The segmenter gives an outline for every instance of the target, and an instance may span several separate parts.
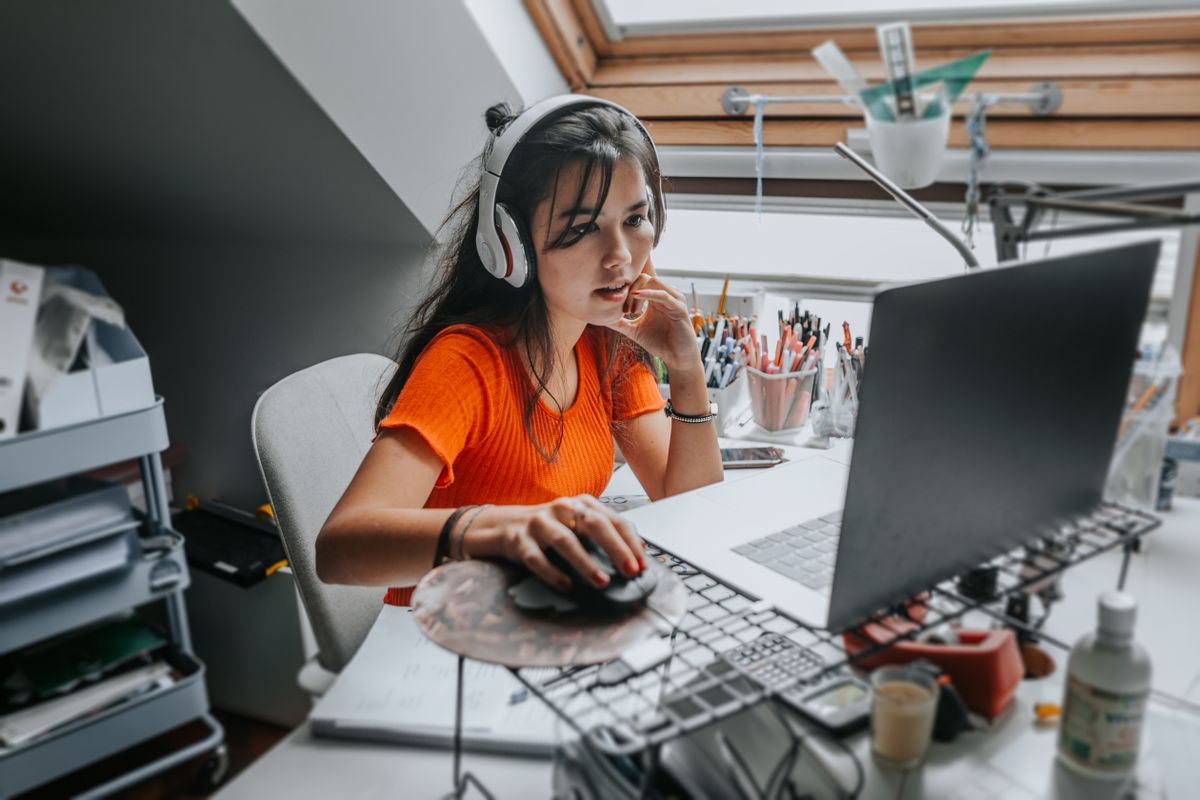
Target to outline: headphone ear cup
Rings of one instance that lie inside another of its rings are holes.
[[[495,216],[506,258],[511,266],[504,277],[507,282],[518,288],[527,284],[535,277],[536,259],[531,241],[521,220],[502,203],[497,203],[495,207]]]

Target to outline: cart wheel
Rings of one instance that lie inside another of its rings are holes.
[[[202,763],[195,780],[196,788],[206,793],[220,786],[227,774],[229,765],[228,748],[223,742],[215,748],[211,756]]]

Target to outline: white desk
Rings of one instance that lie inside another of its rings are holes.
[[[267,797],[312,798],[431,798],[443,796],[451,786],[451,755],[448,751],[315,739],[305,723],[230,783],[219,795],[224,800]],[[1023,683],[1011,711],[991,730],[966,734],[951,745],[933,745],[927,765],[904,778],[903,797],[1009,798],[1098,797],[1104,784],[1079,783],[1054,764],[1054,731],[1034,729],[1031,706],[1037,700],[1059,701],[1064,652],[1053,651],[1061,666],[1056,675],[1042,681]],[[1164,526],[1147,537],[1145,552],[1134,556],[1125,587],[1140,601],[1137,637],[1149,650],[1154,662],[1154,686],[1159,690],[1200,704],[1200,643],[1195,616],[1200,607],[1200,591],[1194,582],[1200,573],[1200,499],[1176,499],[1176,510],[1163,514]],[[1047,633],[1070,642],[1094,627],[1096,594],[1116,585],[1121,553],[1112,551],[1068,572],[1064,581],[1065,600],[1059,604],[1047,625]],[[548,761],[468,754],[464,755],[464,768],[478,775],[498,798],[541,798],[550,796],[550,767]],[[865,733],[850,739],[868,771],[866,797],[897,797],[902,775],[878,771],[870,761]],[[1158,747],[1152,732],[1143,766],[1147,774],[1143,794],[1159,798],[1160,779],[1152,764]],[[1191,770],[1190,787],[1200,786],[1200,760],[1173,759],[1172,768]],[[1200,745],[1171,741],[1165,745],[1188,747],[1200,754]]]

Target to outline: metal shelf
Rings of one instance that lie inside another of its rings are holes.
[[[142,555],[124,570],[61,586],[0,608],[0,655],[153,601],[164,602],[173,650],[172,664],[184,677],[172,686],[135,698],[74,722],[15,749],[0,748],[0,797],[6,797],[52,781],[89,764],[192,721],[202,722],[209,731],[203,740],[168,753],[86,792],[84,797],[102,797],[206,752],[213,752],[220,765],[225,757],[223,727],[209,714],[203,665],[193,656],[182,591],[190,584],[182,537],[170,529],[170,516],[160,456],[169,444],[161,397],[145,409],[55,429],[28,433],[0,442],[0,493],[132,459],[139,461],[147,509],[143,522]]]
[[[155,404],[144,409],[54,429],[24,433],[0,442],[0,493],[154,453],[161,453],[169,444],[162,398],[157,397]]]
[[[686,615],[671,637],[671,656],[665,662],[613,685],[603,685],[599,674],[604,665],[559,670],[519,669],[513,673],[566,723],[603,753],[626,755],[646,750],[725,718],[769,698],[788,693],[904,639],[910,639],[972,611],[986,607],[1054,580],[1063,570],[1122,545],[1129,553],[1140,538],[1161,524],[1154,516],[1113,504],[1104,504],[1090,515],[1063,527],[1057,534],[986,562],[998,570],[995,594],[975,601],[963,596],[952,579],[931,587],[929,611],[917,624],[900,631],[889,625],[893,609],[883,609],[859,624],[879,623],[896,632],[894,641],[848,656],[843,645],[843,631],[826,631],[808,627],[773,609],[769,604],[737,593],[703,572],[655,547],[652,552],[678,574],[691,591]],[[813,657],[799,660],[784,674],[766,683],[723,655],[768,634],[785,638]]]
[[[185,653],[178,653],[175,658],[177,667],[185,676],[174,685],[126,701],[86,718],[76,721],[25,745],[10,749],[0,748],[0,797],[9,797],[45,783],[48,776],[62,775],[62,764],[84,765],[107,757],[194,719],[209,721],[203,664]],[[206,741],[200,751],[213,749],[218,742]]]
[[[164,549],[146,553],[122,572],[105,574],[89,580],[54,589],[12,604],[0,605],[0,654],[10,652],[55,635],[92,623],[130,608],[165,598],[175,592],[182,592],[190,584],[182,538],[178,533],[161,528],[156,531],[169,545]]]

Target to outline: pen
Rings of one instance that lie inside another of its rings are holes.
[[[717,315],[724,315],[725,305],[730,276],[726,275],[721,293],[717,311]]]

